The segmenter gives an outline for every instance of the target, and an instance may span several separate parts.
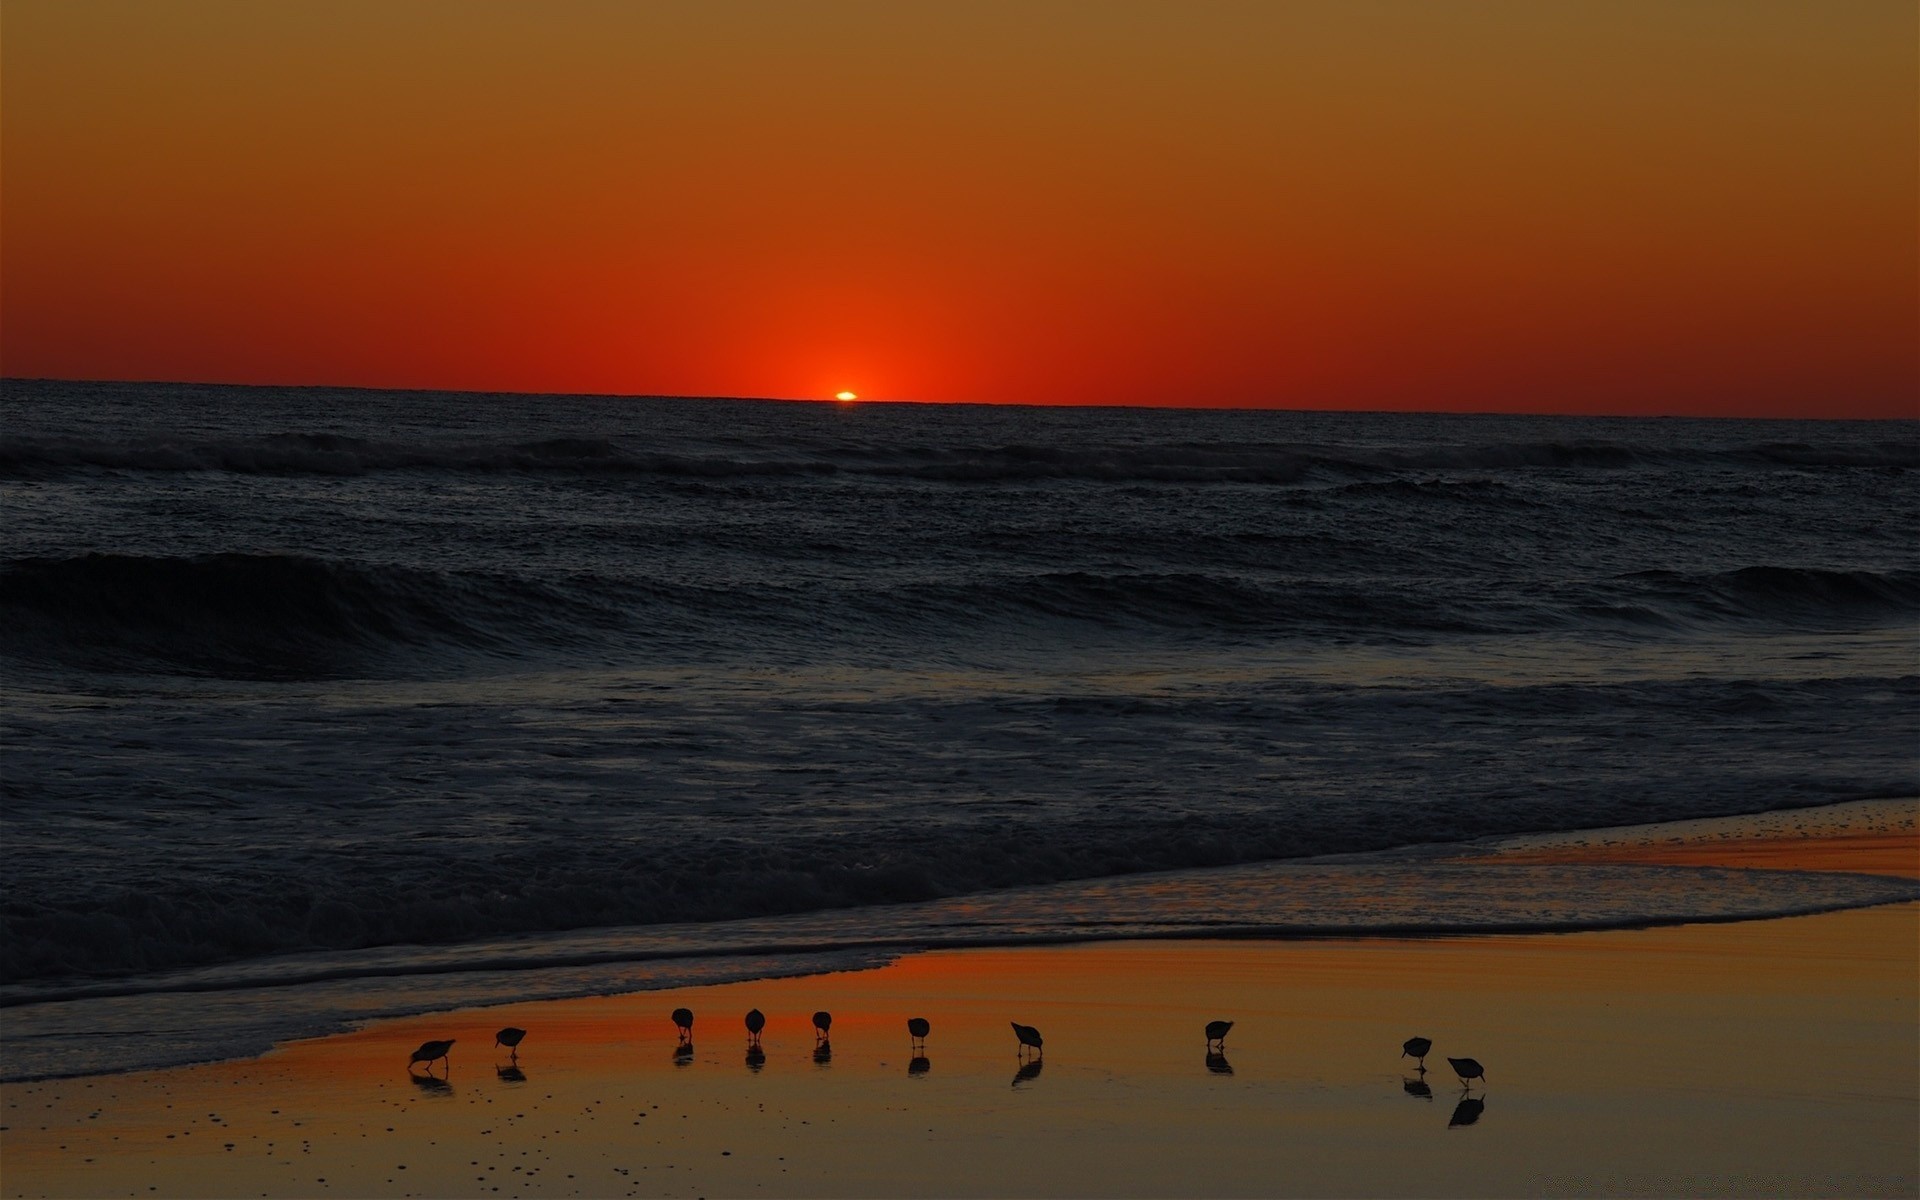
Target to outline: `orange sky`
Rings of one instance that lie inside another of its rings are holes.
[[[1920,416],[1920,21],[1911,2],[1626,1],[1165,3],[583,3],[7,0],[0,32],[0,371],[27,376],[643,393],[1041,402],[1770,415]]]

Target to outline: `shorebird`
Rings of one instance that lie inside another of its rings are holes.
[[[1015,1022],[1010,1022],[1017,1039],[1019,1048],[1022,1054],[1027,1047],[1042,1053],[1043,1041],[1041,1033],[1034,1027],[1025,1025]]]
[[[425,1062],[430,1072],[432,1062],[438,1060],[447,1060],[450,1068],[449,1052],[456,1039],[426,1041],[411,1056],[408,1066],[409,1073],[414,1064]]]
[[[1433,1043],[1431,1039],[1416,1036],[1403,1043],[1403,1052],[1402,1057],[1415,1057],[1420,1071],[1425,1072],[1424,1061],[1425,1055],[1430,1052]]]
[[[511,1057],[517,1061],[517,1047],[526,1035],[526,1030],[514,1027],[507,1027],[497,1031],[495,1047],[504,1046],[509,1048]]]
[[[910,1045],[917,1042],[923,1050],[924,1042],[930,1031],[930,1024],[927,1019],[919,1017],[907,1019],[907,1025],[910,1035]]]
[[[1468,1081],[1477,1078],[1484,1084],[1486,1079],[1482,1065],[1476,1060],[1472,1058],[1455,1058],[1449,1057],[1448,1061],[1460,1079],[1464,1087],[1469,1086]]]
[[[822,1010],[813,1014],[813,1024],[816,1031],[816,1041],[828,1041],[832,1017],[829,1012]]]
[[[1224,1038],[1233,1026],[1234,1022],[1223,1020],[1218,1020],[1207,1023],[1205,1031],[1209,1051],[1211,1051],[1217,1042],[1219,1045],[1220,1053],[1224,1054]]]
[[[749,1041],[751,1045],[758,1046],[760,1042],[760,1035],[766,1024],[766,1019],[763,1013],[756,1008],[749,1011],[745,1017],[745,1026],[749,1034]]]
[[[680,1041],[684,1043],[690,1043],[694,1017],[692,1011],[684,1006],[673,1010],[671,1018],[677,1029]]]

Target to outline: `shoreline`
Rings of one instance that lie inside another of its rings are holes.
[[[433,948],[395,946],[338,956],[299,975],[274,977],[281,959],[103,984],[45,996],[6,997],[0,1036],[0,1081],[21,1082],[169,1068],[253,1057],[287,1041],[351,1032],[370,1023],[453,1009],[648,993],[692,986],[881,968],[918,955],[951,951],[1219,941],[1273,942],[1420,941],[1655,929],[1779,919],[1920,900],[1920,830],[1920,799],[1856,801],[1732,817],[1528,835],[1391,852],[1099,880],[929,902],[696,927],[653,930],[590,930],[522,938],[500,945],[497,960],[457,946],[447,962],[421,961]],[[1333,886],[1321,912],[1359,919],[1342,924],[1247,924],[1266,915],[1263,903]],[[163,1051],[140,1041],[143,1021],[179,1031],[204,1024],[198,1043],[176,1040]],[[1394,923],[1380,894],[1398,892],[1398,911],[1427,913],[1423,921]],[[1491,921],[1480,909],[1483,894],[1515,919]],[[1054,925],[1034,925],[1033,914],[1049,904],[1060,911]],[[1707,894],[1738,897],[1724,912],[1702,905]],[[1647,898],[1660,887],[1681,889],[1659,904]],[[658,942],[658,949],[635,948],[633,936]],[[1586,889],[1574,902],[1551,892]],[[1463,920],[1451,926],[1435,919],[1448,911]]]
[[[1810,916],[1566,934],[1260,941],[1196,940],[924,951],[869,969],[447,1011],[375,1021],[350,1033],[285,1043],[263,1056],[178,1068],[0,1085],[4,1195],[922,1195],[1913,1194],[1920,1186],[1920,1033],[1911,1017],[1920,975],[1920,904],[1912,901]],[[1768,855],[1787,861],[1867,861],[1920,869],[1911,830],[1866,839],[1844,829],[1776,844]],[[423,1040],[458,1039],[440,1079],[409,1078],[404,1059]],[[1017,1065],[1008,1019],[1039,1025],[1048,1042],[1038,1071]],[[745,1059],[740,1014],[752,1006],[769,1014],[764,1059]],[[667,1010],[683,1003],[697,1012],[695,1050],[679,1056]],[[1444,1061],[1447,1054],[1478,1057],[1490,1078],[1463,1094]],[[1398,1043],[1416,1033],[1436,1040],[1426,1075],[1402,1067]],[[1200,1025],[1217,1017],[1236,1021],[1221,1062],[1203,1055]],[[916,1014],[934,1023],[924,1061],[911,1057],[902,1021]],[[816,1058],[807,1013],[833,1010],[831,1053]],[[530,1030],[516,1061],[487,1043],[503,1024]]]
[[[261,1058],[160,1071],[0,1086],[6,1195],[916,1195],[1913,1194],[1919,1139],[1914,994],[1920,903],[1730,925],[1524,937],[1286,943],[1192,942],[930,952],[875,970],[433,1014],[378,1022],[354,1033],[290,1043]],[[1017,1063],[1008,1019],[1039,1025],[1047,1041],[1039,1070]],[[429,1079],[403,1065],[416,1045],[454,1036],[452,1058]],[[751,1006],[769,1014],[764,1058],[746,1057],[739,1015]],[[1489,1081],[1463,1093],[1443,1060],[1449,1052],[1485,1062]],[[667,1010],[682,1003],[696,1010],[695,1049],[680,1058]],[[1436,1040],[1425,1076],[1399,1058],[1399,1042],[1416,1033]],[[908,1014],[933,1020],[925,1062],[914,1062],[902,1026]],[[1223,1060],[1203,1055],[1201,1023],[1234,1019]],[[807,1013],[833,1011],[831,1055],[816,1059]],[[504,1024],[530,1030],[515,1061],[488,1040]]]

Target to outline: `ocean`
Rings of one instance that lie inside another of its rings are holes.
[[[1873,884],[1759,885],[1743,872],[1489,868],[1423,867],[1423,849],[1508,835],[1711,817],[1920,792],[1920,424],[854,404],[7,381],[0,390],[0,667],[3,698],[0,980],[7,1078],[176,1062],[430,1004],[626,989],[868,963],[919,945],[1106,936],[1574,928],[1873,901]]]

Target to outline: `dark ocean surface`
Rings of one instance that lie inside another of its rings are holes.
[[[858,944],[863,909],[988,891],[1554,830],[1742,813],[1920,791],[1920,424],[1661,420],[780,403],[6,381],[0,405],[0,662],[5,690],[0,988],[13,1001],[98,987],[136,993],[153,972],[231,970],[255,981],[402,944],[458,963],[459,948],[566,930],[671,924],[693,954],[709,924],[828,910],[809,952]],[[1381,928],[1456,928],[1458,914],[1408,901]],[[1248,921],[1285,929],[1291,901],[1282,887]],[[1115,921],[1153,923],[1152,902],[1134,894]]]

